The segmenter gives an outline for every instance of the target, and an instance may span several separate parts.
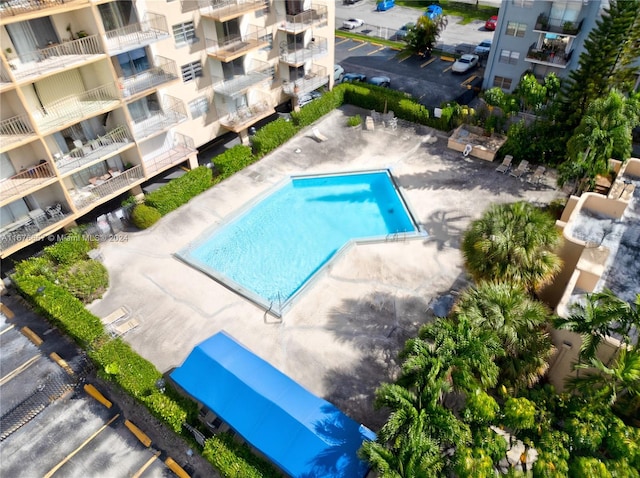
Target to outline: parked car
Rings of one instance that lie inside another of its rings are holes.
[[[366,79],[366,82],[370,84],[378,86],[387,88],[390,87],[390,78],[385,76],[375,76],[370,78]]]
[[[316,91],[312,91],[312,92],[304,94],[298,97],[298,106],[303,107],[315,100],[321,97],[322,95],[320,92]]]
[[[405,40],[409,32],[415,25],[414,23],[408,23],[404,25],[395,33],[396,39],[402,40]]]
[[[343,24],[343,28],[348,30],[352,30],[363,26],[365,22],[361,19],[355,18],[351,18],[349,19],[344,21]]]
[[[344,68],[340,65],[335,63],[334,68],[334,83],[339,83],[342,81],[344,74]]]
[[[492,41],[491,39],[487,39],[482,41],[479,45],[477,45],[474,51],[475,54],[480,56],[484,56],[488,55],[492,45]]]
[[[465,54],[455,61],[452,67],[452,72],[457,73],[464,73],[472,69],[478,65],[479,59],[479,55],[469,54]]]
[[[426,12],[423,14],[426,16],[430,19],[434,21],[437,16],[443,15],[443,10],[441,6],[433,4],[428,6]]]
[[[348,83],[355,82],[362,82],[366,81],[366,75],[358,73],[347,73],[345,74],[344,74],[342,82],[345,83],[350,82]]]
[[[376,9],[378,11],[386,11],[394,7],[395,5],[395,0],[379,0],[377,4]]]
[[[485,23],[485,29],[491,31],[495,31],[498,19],[498,16],[491,16]]]

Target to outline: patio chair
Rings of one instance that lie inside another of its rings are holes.
[[[620,196],[620,198],[624,201],[630,201],[636,188],[634,184],[630,183],[626,184],[624,189]]]
[[[503,174],[507,172],[511,167],[511,166],[513,160],[513,156],[511,155],[506,155],[503,160],[501,164],[496,168],[496,171],[501,173]]]
[[[117,309],[112,312],[103,319],[103,322],[106,326],[122,320],[127,319],[130,315],[131,311],[128,307],[123,305]]]
[[[139,321],[135,318],[131,318],[119,323],[117,322],[111,326],[112,334],[116,337],[120,337],[124,335],[134,329],[140,325]]]
[[[529,171],[529,162],[526,160],[522,160],[516,169],[510,172],[510,175],[516,178],[519,178],[524,174]]]
[[[319,128],[313,128],[312,131],[313,136],[318,142],[322,142],[327,141],[328,138],[321,133],[318,129]]]
[[[532,184],[537,185],[541,182],[543,177],[546,170],[547,169],[543,166],[538,166],[534,172],[527,180],[528,183]]]

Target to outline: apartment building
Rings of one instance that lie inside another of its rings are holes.
[[[584,50],[584,42],[600,17],[608,2],[601,0],[502,0],[492,47],[488,59],[482,88],[500,87],[506,92],[512,92],[525,72],[532,71],[536,77],[541,78],[552,72],[562,78],[567,77],[571,70],[577,68],[580,55]]]
[[[275,107],[309,92],[323,86],[333,87],[334,2],[321,4],[306,0],[10,0],[0,2],[0,102],[0,259],[5,257],[75,222],[95,208],[126,193],[139,194],[142,183],[176,165],[197,166],[197,148],[225,133],[234,132],[246,141],[248,128],[275,112]]]

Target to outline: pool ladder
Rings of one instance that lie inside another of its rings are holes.
[[[406,238],[406,234],[401,235],[400,237],[401,231],[397,231],[392,233],[387,234],[386,239],[385,237],[385,242],[398,242],[402,236],[403,242]]]

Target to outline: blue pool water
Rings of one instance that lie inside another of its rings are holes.
[[[260,299],[264,306],[282,306],[342,247],[351,240],[386,238],[389,234],[417,232],[417,228],[396,189],[387,170],[363,173],[293,178],[248,210],[178,254],[182,259],[253,300]]]

